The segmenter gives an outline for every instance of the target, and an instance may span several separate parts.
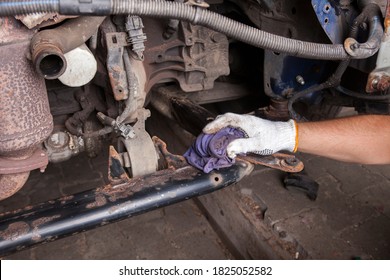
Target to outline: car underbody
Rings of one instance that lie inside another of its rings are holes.
[[[251,174],[253,166],[257,164],[300,175],[304,164],[293,155],[280,154],[264,157],[257,156],[240,158],[232,167],[206,174],[188,165],[182,156],[169,153],[169,138],[166,144],[148,129],[148,121],[153,119],[175,127],[175,134],[171,138],[190,138],[199,134],[204,126],[219,114],[227,112],[248,113],[272,120],[287,120],[291,118],[301,121],[335,118],[342,108],[350,107],[358,114],[389,114],[390,62],[390,8],[387,1],[258,0],[164,1],[94,1],[59,0],[48,3],[41,1],[22,2],[9,0],[0,4],[0,168],[0,201],[18,193],[28,179],[30,172],[39,168],[43,175],[48,165],[66,161],[84,152],[93,160],[110,143],[107,166],[109,183],[90,190],[3,214],[0,219],[0,254],[4,255],[38,244],[74,234],[224,188]]]

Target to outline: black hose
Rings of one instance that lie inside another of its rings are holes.
[[[376,101],[386,101],[390,100],[390,94],[381,95],[377,95],[365,94],[352,91],[341,86],[339,86],[335,88],[337,91],[345,95],[356,98],[360,99]]]

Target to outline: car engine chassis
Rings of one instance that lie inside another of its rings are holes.
[[[8,6],[0,6],[0,105],[0,200],[8,198],[22,188],[32,170],[39,169],[43,174],[48,164],[64,161],[84,151],[93,159],[107,141],[111,142],[108,168],[110,185],[1,216],[0,229],[0,255],[89,229],[219,189],[236,182],[251,172],[253,164],[260,164],[290,172],[298,172],[303,169],[298,159],[275,154],[272,158],[244,158],[231,168],[207,175],[188,166],[182,157],[168,153],[165,143],[149,134],[145,127],[146,120],[151,116],[150,107],[196,135],[205,124],[223,110],[208,111],[201,105],[234,100],[262,117],[275,120],[296,119],[302,121],[334,117],[341,106],[354,107],[358,113],[389,114],[390,65],[386,64],[389,53],[389,6],[383,1],[218,1],[133,1],[126,8],[100,6],[93,1],[89,4],[59,0],[60,8],[33,6],[17,11],[17,1],[10,1]],[[223,27],[222,15],[229,16],[225,28],[216,26],[207,10],[216,15],[215,21]],[[248,31],[237,32],[231,22],[248,26]],[[250,105],[245,98],[254,96],[253,91],[261,101]],[[170,13],[151,12],[165,3]],[[360,79],[354,85],[342,80],[342,76]],[[309,10],[311,16],[297,17],[296,12]],[[171,192],[179,193],[175,199],[166,199]],[[137,6],[150,5],[150,10],[138,10]],[[34,226],[41,219],[49,219],[41,226]],[[45,12],[37,16],[27,15],[33,12]],[[184,16],[187,10],[195,16]],[[313,24],[313,30],[304,27]]]

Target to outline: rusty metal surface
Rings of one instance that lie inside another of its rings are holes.
[[[304,169],[304,165],[302,161],[301,161],[293,155],[280,153],[276,153],[269,156],[262,156],[254,154],[249,154],[245,156],[240,156],[236,157],[240,160],[243,160],[251,163],[257,165],[261,165],[291,173],[296,173],[301,171]]]
[[[0,228],[0,252],[1,256],[30,247],[37,244],[51,241],[101,226],[179,202],[197,196],[212,192],[228,186],[238,181],[251,172],[253,167],[250,163],[240,162],[231,167],[207,174],[187,165],[176,170],[171,168],[160,171],[153,174],[133,179],[126,183],[118,185],[110,185],[44,203],[11,212],[1,215]]]
[[[166,40],[162,41],[161,37],[164,33],[164,25],[157,19],[144,18],[145,31],[148,35],[148,39],[146,43],[145,60],[144,59],[148,80],[146,91],[147,93],[151,87],[162,80],[176,80],[183,91],[188,92],[211,89],[216,79],[221,76],[229,74],[228,43],[227,37],[222,34],[200,26],[195,26],[188,23],[180,22],[178,31]]]
[[[40,154],[33,154],[39,144],[43,142],[50,134],[53,128],[53,121],[50,111],[45,83],[34,71],[30,61],[26,57],[29,47],[30,32],[16,20],[5,18],[0,19],[0,32],[5,36],[0,36],[2,43],[6,42],[6,45],[0,45],[0,105],[0,157],[2,164],[0,173],[7,173],[0,176],[0,200],[10,196],[19,190],[27,180],[30,170],[37,168],[44,168],[47,164],[47,156],[41,157]]]
[[[35,169],[39,169],[43,172],[48,164],[48,157],[45,151],[39,148],[30,156],[24,159],[16,159],[0,158],[0,174],[14,174],[23,172],[27,172]]]
[[[255,114],[260,117],[275,121],[286,121],[290,119],[290,115],[288,109],[288,100],[284,99],[280,100],[276,99],[270,99],[270,103],[267,107],[256,110]]]
[[[156,136],[153,136],[152,139],[155,145],[159,152],[160,158],[165,162],[161,165],[161,169],[170,168],[174,169],[178,169],[183,167],[187,165],[187,163],[184,157],[180,155],[176,155],[169,152],[167,148],[167,144]]]
[[[31,54],[33,62],[38,73],[47,79],[54,79],[63,74],[66,68],[66,59],[64,58],[64,54],[76,48],[86,42],[91,36],[95,34],[105,17],[90,17],[86,16],[72,19],[53,29],[46,29],[35,34],[31,41]]]
[[[390,74],[387,72],[382,71],[384,72],[379,72],[371,73],[368,78],[367,83],[366,91],[369,93],[378,92],[383,92],[390,88]]]
[[[22,172],[24,173],[10,174],[0,174],[0,200],[3,200],[11,196],[21,189],[26,182],[29,176],[30,172]]]
[[[119,101],[127,99],[129,95],[128,84],[128,79],[127,77],[123,59],[123,56],[128,54],[124,51],[124,47],[128,45],[127,40],[127,34],[124,32],[116,32],[114,33],[106,33],[105,37],[107,49],[107,65],[108,75],[111,86],[115,100]]]
[[[130,179],[125,170],[123,164],[123,160],[122,156],[118,154],[118,153],[113,146],[110,146],[109,151],[109,157],[108,174],[108,178],[111,183],[116,185],[128,182],[130,181]]]
[[[109,149],[109,155],[108,178],[112,185],[119,185],[129,183],[131,179],[126,172],[126,166],[130,166],[129,160],[129,156],[126,152],[119,154],[112,145]],[[159,138],[153,135],[152,140],[158,160],[157,162],[158,170],[162,170],[167,169],[174,170],[179,169],[188,165],[184,157],[182,156],[173,154],[168,151],[166,143]]]
[[[11,156],[17,152],[33,147],[40,143],[50,135],[53,127],[53,122],[49,106],[44,80],[37,75],[33,69],[31,64],[24,55],[29,48],[29,42],[24,42],[0,47],[0,86],[2,93],[0,96],[0,156]]]
[[[49,26],[61,23],[63,21],[70,18],[74,18],[76,16],[66,16],[60,15],[57,13],[42,13],[38,14],[32,14],[28,15],[16,16],[15,18],[21,21],[24,25],[30,29],[32,29],[36,27],[40,28]]]
[[[34,31],[29,30],[28,28],[24,26],[21,22],[12,17],[0,17],[0,46],[2,45],[19,42],[27,41],[31,39],[34,34]]]

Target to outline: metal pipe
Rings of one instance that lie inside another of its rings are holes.
[[[218,190],[237,182],[252,171],[253,167],[250,163],[241,161],[230,167],[206,174],[192,167],[188,166],[177,169],[166,169],[144,177],[133,179],[129,182],[121,185],[104,187],[87,191],[81,193],[12,212],[0,216],[0,257],[32,246],[40,243],[47,242],[88,230],[182,201]]]
[[[44,30],[37,33],[31,40],[31,46],[32,60],[36,70],[40,75],[47,79],[55,79],[62,75],[65,71],[67,66],[66,60],[64,54],[78,47],[87,41],[91,36],[95,34],[101,23],[104,21],[105,17],[80,17],[70,20],[69,20],[57,28]]]

